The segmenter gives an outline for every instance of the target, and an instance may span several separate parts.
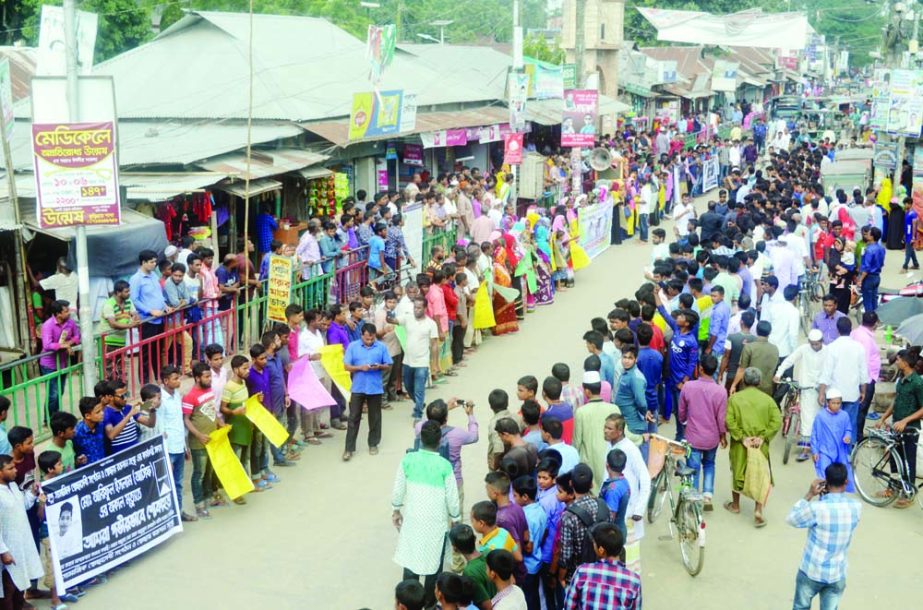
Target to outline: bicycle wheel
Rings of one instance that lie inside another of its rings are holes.
[[[785,433],[785,441],[783,455],[783,464],[787,464],[789,460],[792,448],[797,445],[801,437],[800,430],[801,426],[800,417],[800,411],[796,409],[791,409],[787,426]]]
[[[678,510],[678,521],[677,525],[679,542],[684,566],[688,573],[693,577],[699,574],[704,564],[705,544],[705,526],[701,508],[698,502],[685,500]]]
[[[852,453],[851,460],[855,485],[860,496],[868,503],[874,506],[882,507],[887,506],[896,500],[902,487],[899,475],[891,473],[890,462],[899,459],[897,452],[881,439],[873,437],[867,437],[858,444]]]
[[[667,485],[669,484],[667,469],[667,465],[665,465],[663,470],[659,473],[652,483],[647,510],[647,520],[652,525],[662,512],[666,498]]]
[[[811,295],[806,291],[802,291],[799,297],[800,302],[801,324],[801,330],[806,338],[809,332],[810,332],[813,321],[813,312],[811,299]]]

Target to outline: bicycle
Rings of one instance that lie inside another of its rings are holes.
[[[783,413],[783,417],[781,429],[781,434],[784,439],[783,465],[788,463],[793,445],[797,445],[801,438],[801,417],[800,394],[803,389],[798,386],[789,378],[784,378],[779,385],[786,387],[785,394],[781,406]]]
[[[912,500],[916,495],[923,507],[923,494],[918,495],[918,491],[923,485],[916,482],[908,483],[908,468],[899,439],[908,434],[917,435],[917,442],[919,447],[921,435],[917,431],[900,433],[889,429],[867,428],[865,437],[855,448],[851,456],[851,462],[855,485],[860,496],[869,504],[879,507],[886,507],[902,495]]]
[[[663,468],[657,475],[652,483],[651,495],[648,503],[647,516],[649,523],[653,523],[662,511],[665,499],[669,498],[671,510],[670,535],[661,539],[676,539],[679,543],[683,564],[688,573],[694,577],[700,573],[704,564],[706,536],[706,524],[704,518],[704,496],[694,489],[692,482],[695,470],[687,466],[684,459],[690,455],[692,449],[686,441],[679,443],[653,433],[650,438],[666,442],[668,447]],[[677,500],[669,480],[672,475],[680,478],[680,486]],[[684,458],[678,458],[681,454]]]
[[[806,337],[810,331],[812,326],[816,305],[823,298],[824,290],[819,280],[820,276],[820,272],[816,270],[806,270],[804,277],[799,288],[799,308],[802,319],[801,328]]]

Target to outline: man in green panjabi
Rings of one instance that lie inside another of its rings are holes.
[[[762,374],[760,370],[754,367],[744,369],[742,377],[744,389],[733,394],[728,401],[726,424],[731,439],[729,456],[732,475],[732,500],[724,504],[724,508],[735,514],[740,512],[740,494],[744,487],[747,470],[749,448],[757,448],[769,461],[769,442],[779,432],[781,425],[781,418],[779,409],[772,398],[760,389]],[[754,525],[759,528],[766,525],[762,515],[762,504],[757,501],[754,513]]]
[[[596,491],[607,477],[604,467],[606,455],[609,449],[609,444],[603,433],[607,416],[614,414],[621,414],[620,410],[616,405],[603,401],[600,397],[602,381],[598,371],[585,371],[583,377],[583,388],[587,401],[574,415],[573,447],[578,450],[581,462],[588,464],[593,471],[593,487]]]

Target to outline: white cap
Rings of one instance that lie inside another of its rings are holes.
[[[817,329],[812,329],[808,335],[808,340],[812,342],[823,341],[823,334],[821,330]]]
[[[174,245],[169,245],[165,248],[164,253],[165,258],[169,258],[177,254],[178,250],[177,249]]]
[[[826,391],[826,400],[839,399],[844,398],[841,392],[835,388],[831,388]]]
[[[595,371],[584,371],[582,383],[585,384],[597,384],[601,383],[601,378],[599,372]]]

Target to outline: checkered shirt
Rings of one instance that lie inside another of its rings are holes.
[[[791,510],[786,521],[794,527],[810,529],[800,568],[811,580],[827,584],[837,582],[845,578],[847,569],[847,552],[854,532],[860,518],[861,505],[858,501],[840,493],[826,495],[816,502],[809,502],[803,499],[799,500]]]
[[[638,610],[642,609],[641,584],[640,575],[626,568],[622,562],[614,559],[606,559],[594,563],[581,565],[577,569],[567,588],[564,606],[564,610]]]

